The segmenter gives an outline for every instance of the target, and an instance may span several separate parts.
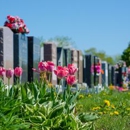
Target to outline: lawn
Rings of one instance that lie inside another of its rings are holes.
[[[113,90],[105,89],[105,90],[101,92],[98,94],[80,94],[78,98],[78,102],[77,104],[76,111],[77,113],[84,112],[90,112],[98,114],[99,118],[98,119],[94,121],[94,125],[96,130],[129,130],[130,128],[130,91],[126,92],[120,92]]]

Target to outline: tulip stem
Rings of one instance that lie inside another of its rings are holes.
[[[8,78],[8,82],[7,91],[7,96],[9,96],[10,84],[10,78]]]

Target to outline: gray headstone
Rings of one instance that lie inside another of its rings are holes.
[[[6,69],[12,68],[12,69],[14,68],[13,63],[13,32],[7,27],[0,27],[0,66],[2,66]],[[4,77],[4,83],[7,83],[7,78]],[[10,79],[10,84],[13,84],[13,78]]]

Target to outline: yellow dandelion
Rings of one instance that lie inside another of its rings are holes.
[[[112,103],[111,108],[114,109],[115,109],[115,107]]]
[[[93,107],[92,110],[99,110],[101,108],[97,106],[98,107]]]
[[[115,114],[112,112],[110,112],[110,115],[113,116]]]
[[[98,112],[99,115],[102,115],[104,113],[102,112]]]
[[[110,106],[110,101],[108,100],[104,100],[105,105]]]
[[[127,111],[130,111],[130,108],[126,108]]]
[[[92,95],[88,94],[88,97],[92,97]]]
[[[80,98],[84,98],[84,95],[80,94],[79,97]]]
[[[115,90],[115,86],[111,85],[109,87],[110,90]]]
[[[119,115],[119,112],[118,111],[114,111],[114,113],[115,115]]]

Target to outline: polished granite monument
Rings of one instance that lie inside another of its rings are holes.
[[[31,36],[29,36],[28,39],[28,80],[29,82],[33,81],[37,79],[39,79],[39,73],[34,72],[32,69],[33,68],[39,69],[38,68],[38,64],[40,61],[40,40],[35,37]]]
[[[7,27],[0,27],[0,66],[4,67],[6,69],[12,68],[12,69],[14,68],[13,63],[14,58],[13,57],[13,32]],[[6,83],[8,82],[6,77],[4,77],[4,83],[8,84]],[[13,84],[13,76],[10,80],[10,84]]]
[[[17,33],[15,34],[14,35],[14,52],[13,50],[14,54],[14,68],[20,66],[18,67],[22,67],[23,71],[23,73],[21,77],[20,78],[20,82],[23,83],[28,81],[28,43],[27,36],[23,34]],[[15,83],[16,81],[16,76],[14,79]]]
[[[94,56],[90,54],[91,55],[87,54],[85,55],[84,56],[84,57],[83,61],[84,59],[83,72],[83,82],[86,83],[89,87],[90,88],[94,87],[94,72],[92,72],[92,66],[94,66]]]
[[[102,85],[104,86],[108,86],[108,63],[106,61],[102,61],[102,69],[104,73],[102,75]]]
[[[64,66],[65,62],[64,64],[64,57],[65,57],[63,52],[63,48],[61,47],[57,47],[57,66]]]

